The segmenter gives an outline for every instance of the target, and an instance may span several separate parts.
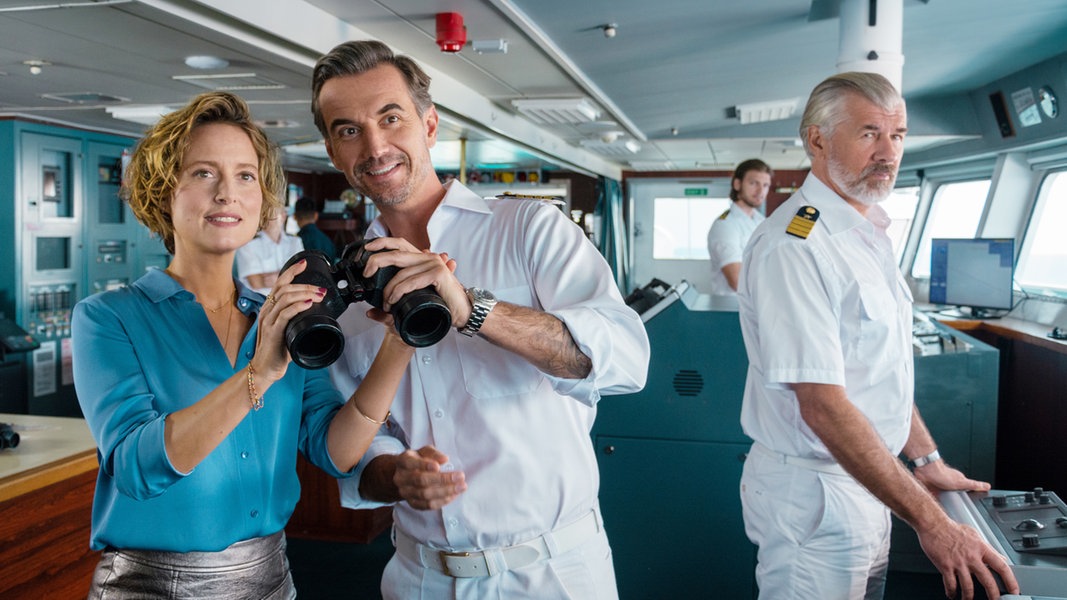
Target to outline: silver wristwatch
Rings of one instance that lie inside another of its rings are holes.
[[[470,337],[474,336],[481,328],[487,316],[496,304],[497,300],[493,294],[487,290],[474,287],[465,290],[472,305],[472,310],[467,323],[459,332],[464,335]]]
[[[936,448],[934,451],[924,456],[917,457],[911,461],[916,468],[925,466],[941,459],[940,452]]]

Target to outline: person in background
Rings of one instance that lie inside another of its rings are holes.
[[[973,598],[975,579],[993,599],[999,597],[996,573],[1011,594],[1020,591],[1010,568],[973,528],[952,521],[930,490],[989,490],[990,484],[969,479],[942,460],[913,400],[912,297],[897,265],[886,229],[892,221],[878,204],[892,193],[908,127],[904,100],[890,82],[879,74],[852,72],[831,76],[813,89],[801,120],[800,135],[813,166],[801,188],[756,229],[743,257],[738,295],[740,320],[749,363],[741,417],[742,428],[754,441],[743,468],[740,490],[746,533],[758,547],[756,577],[761,599],[880,599],[884,595],[890,540],[890,510],[914,528],[925,553],[942,574],[946,597]],[[897,456],[902,453],[912,461],[911,473]]]
[[[739,164],[732,175],[730,195],[732,205],[714,221],[708,233],[707,242],[712,272],[712,295],[732,296],[736,293],[741,263],[742,253],[754,230],[765,219],[759,209],[765,201],[771,185],[773,173],[769,165],[758,159],[749,159]]]
[[[367,228],[368,250],[387,250],[369,257],[366,274],[392,264],[400,269],[383,291],[387,310],[409,292],[432,285],[448,305],[454,329],[434,346],[417,349],[393,405],[393,415],[358,467],[356,477],[342,486],[342,504],[357,509],[393,504],[395,551],[383,574],[382,593],[386,599],[435,598],[571,598],[589,600],[618,598],[611,552],[598,507],[598,469],[590,432],[601,396],[641,390],[647,377],[649,343],[640,317],[624,303],[605,260],[577,226],[555,206],[535,199],[483,199],[456,181],[442,186],[429,159],[438,131],[438,115],[429,94],[430,77],[410,58],[396,55],[380,41],[342,43],[318,61],[313,73],[312,108],[331,160],[355,189],[373,201],[381,215]],[[363,353],[383,336],[359,307],[351,307],[338,319],[346,336],[345,354],[331,369],[341,391],[361,385],[369,364]],[[445,251],[458,265],[453,273],[432,252]]]
[[[298,235],[302,242],[305,250],[318,250],[327,255],[331,262],[337,260],[337,249],[332,240],[318,228],[316,223],[319,216],[315,201],[309,198],[299,198],[295,204],[293,217],[299,229]]]
[[[298,252],[304,249],[301,238],[285,233],[286,214],[284,207],[278,207],[268,220],[262,230],[247,244],[238,249],[236,256],[237,274],[243,284],[264,295],[268,294],[279,276],[279,272],[288,259]]]
[[[327,371],[307,371],[291,363],[283,338],[289,320],[323,299],[324,289],[292,282],[307,265],[301,261],[280,275],[265,299],[232,278],[234,255],[279,208],[284,179],[277,151],[253,120],[244,101],[229,93],[212,92],[195,97],[186,107],[164,116],[137,145],[125,177],[123,192],[138,220],[161,237],[173,260],[166,270],[152,269],[128,287],[93,295],[76,304],[73,316],[73,371],[78,400],[98,449],[99,467],[92,512],[91,548],[102,551],[88,598],[278,599],[295,597],[283,531],[301,494],[296,468],[297,452],[334,477],[348,477],[387,415],[397,384],[413,352],[385,321],[369,374],[346,402],[330,383]]]

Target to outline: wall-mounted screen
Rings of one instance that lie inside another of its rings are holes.
[[[931,270],[929,299],[931,303],[969,308],[973,317],[990,317],[989,309],[1010,310],[1013,304],[1014,239],[955,239],[933,238],[931,250]]]

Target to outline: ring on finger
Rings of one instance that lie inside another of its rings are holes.
[[[276,297],[272,294],[268,294],[266,298],[266,300],[270,302],[272,305],[276,305],[277,301]]]

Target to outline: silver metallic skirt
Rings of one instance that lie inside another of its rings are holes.
[[[171,600],[290,600],[297,597],[287,558],[284,531],[270,536],[240,541],[219,552],[171,552],[105,549],[96,568],[88,598],[94,600],[166,599]]]

